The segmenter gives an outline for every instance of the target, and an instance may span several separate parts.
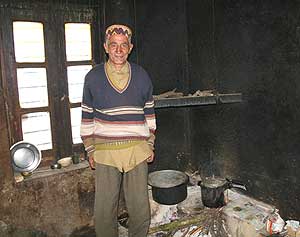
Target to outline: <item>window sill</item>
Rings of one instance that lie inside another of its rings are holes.
[[[15,181],[17,183],[29,181],[31,180],[43,178],[59,174],[61,174],[77,170],[82,169],[88,168],[89,167],[89,163],[87,161],[83,161],[78,164],[73,164],[69,166],[65,167],[63,167],[60,169],[52,169],[47,167],[43,167],[38,169],[34,171],[33,172],[30,176],[24,177],[19,173],[18,173],[14,175]]]

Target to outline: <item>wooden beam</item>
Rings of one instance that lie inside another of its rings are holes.
[[[9,135],[9,127],[8,123],[9,121],[8,116],[7,93],[5,89],[5,84],[4,80],[5,76],[3,62],[4,64],[3,41],[3,30],[1,26],[0,27],[0,82],[0,111],[2,111],[0,114],[0,170],[0,188],[1,190],[5,182],[13,182],[13,174],[12,169],[10,163],[10,153],[9,146],[10,148]],[[0,14],[2,14],[1,9],[0,10]]]

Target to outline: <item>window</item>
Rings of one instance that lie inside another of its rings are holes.
[[[77,61],[90,60],[92,59],[91,50],[91,29],[90,24],[78,23],[66,23],[65,26],[66,49],[67,62],[68,61]]]
[[[21,108],[30,108],[48,106],[48,98],[47,83],[46,68],[17,68],[17,78],[19,98],[19,101]]]
[[[36,145],[41,150],[45,150],[52,149],[52,140],[50,124],[50,116],[48,104],[48,99],[47,76],[45,62],[44,32],[42,23],[36,22],[29,22],[15,21],[13,24],[13,33],[15,53],[15,58],[17,65],[16,71],[17,73],[18,102],[21,109],[21,121],[22,135],[23,139]]]
[[[51,149],[52,147],[51,133],[49,112],[38,112],[36,113],[28,113],[21,116],[22,123],[23,139],[32,143],[36,145],[40,150],[44,150]]]
[[[91,40],[91,30],[90,24],[78,23],[66,23],[65,26],[65,34],[67,67],[68,89],[69,99],[71,108],[70,110],[71,116],[72,136],[72,140],[74,144],[82,142],[80,138],[80,125],[81,113],[80,104],[82,100],[82,95],[84,80],[84,78],[87,73],[92,67]]]
[[[19,63],[17,69],[17,79],[19,99],[19,103],[21,108],[27,109],[21,118],[21,123],[23,139],[36,145],[42,150],[52,149],[51,129],[50,122],[50,116],[48,102],[47,75],[45,66],[36,63],[44,63],[45,59],[43,23],[34,22],[18,22],[13,22],[13,27],[16,62]],[[80,123],[81,113],[80,104],[82,100],[82,94],[85,75],[92,67],[91,26],[87,23],[65,23],[65,45],[67,72],[68,92],[70,104],[70,108],[72,133],[72,140],[74,144],[82,142],[80,138]],[[34,113],[26,113],[31,112],[30,108],[37,110],[42,108],[48,112],[43,112],[39,111]],[[29,67],[23,63],[30,63]]]
[[[48,166],[54,159],[72,155],[73,152],[84,152],[80,134],[81,108],[82,94],[85,75],[92,67],[94,58],[95,46],[101,43],[92,44],[92,36],[99,33],[94,30],[99,28],[95,21],[95,11],[91,9],[80,10],[74,8],[69,13],[67,8],[57,18],[57,12],[53,10],[36,13],[29,9],[25,11],[17,9],[10,9],[11,13],[6,16],[0,16],[0,19],[3,23],[3,32],[10,32],[4,41],[5,48],[0,49],[3,53],[7,66],[5,71],[9,102],[10,140],[11,145],[18,141],[23,140],[33,143],[42,151],[42,166]]]
[[[14,44],[15,50],[15,54],[16,62],[45,62],[44,38],[43,33],[43,24],[36,22],[21,22],[17,21],[13,23]]]

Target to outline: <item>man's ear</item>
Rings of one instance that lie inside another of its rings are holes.
[[[108,53],[108,46],[106,42],[103,44],[103,48],[104,47],[106,53]]]
[[[129,48],[129,54],[131,52],[133,48],[133,44],[130,43]]]

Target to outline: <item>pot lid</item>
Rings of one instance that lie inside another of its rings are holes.
[[[41,153],[38,148],[34,145],[28,142],[22,141],[20,141],[12,146],[10,149],[11,157],[11,162],[14,170],[18,172],[31,172],[37,168],[41,161]]]
[[[211,188],[215,188],[223,186],[227,182],[226,179],[219,177],[211,176],[213,177],[206,177],[202,180],[200,185],[203,186]]]
[[[188,179],[188,176],[184,173],[180,171],[174,170],[163,170],[159,171],[156,171],[149,174],[148,178],[148,182],[151,186],[159,188],[169,188],[178,186],[182,184],[187,183]]]

